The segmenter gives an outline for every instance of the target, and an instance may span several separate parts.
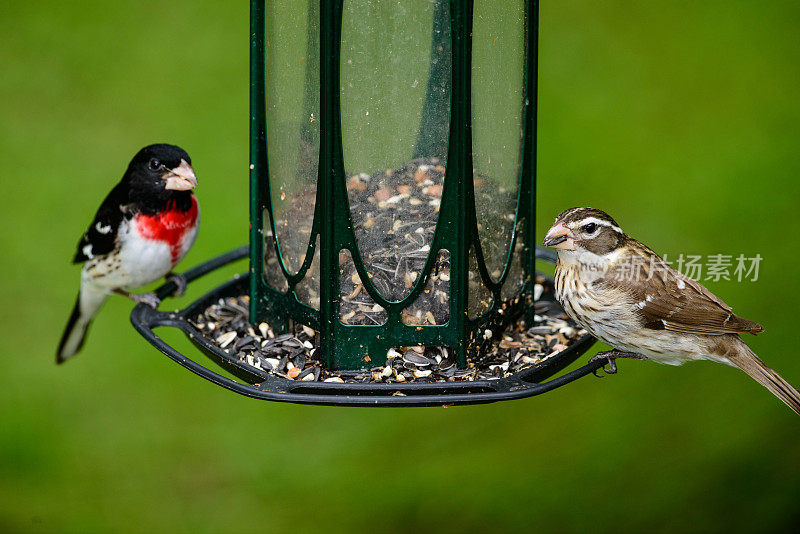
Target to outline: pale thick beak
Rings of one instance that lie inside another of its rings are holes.
[[[563,223],[558,223],[560,224],[553,225],[547,233],[543,241],[543,245],[549,247],[564,250],[575,250],[574,242],[575,236]]]
[[[165,175],[166,184],[165,189],[170,190],[183,191],[196,189],[197,185],[197,178],[192,168],[183,158],[179,166],[170,170],[168,174]]]

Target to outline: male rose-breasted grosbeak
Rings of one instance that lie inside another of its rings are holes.
[[[57,363],[61,363],[76,354],[83,344],[89,323],[111,293],[121,294],[139,302],[145,302],[157,307],[158,301],[154,294],[132,294],[128,291],[148,284],[170,273],[189,251],[197,235],[199,220],[199,205],[192,191],[197,185],[197,179],[191,165],[191,159],[183,149],[170,144],[154,144],[141,149],[133,158],[121,180],[111,191],[100,206],[93,221],[79,243],[73,263],[83,263],[80,292],[57,351]]]
[[[800,415],[800,393],[756,356],[737,334],[763,332],[763,326],[733,314],[731,308],[696,281],[672,268],[650,249],[624,233],[614,219],[601,210],[580,206],[562,212],[544,238],[544,245],[558,249],[555,278],[556,296],[568,315],[594,336],[615,349],[598,355],[591,360],[608,358],[611,366],[608,372],[615,372],[614,359],[622,357],[652,360],[661,363],[678,365],[687,361],[705,359],[738,367],[768,389],[794,411]]]

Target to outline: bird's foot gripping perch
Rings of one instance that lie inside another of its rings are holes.
[[[176,289],[173,294],[173,297],[182,297],[185,293],[187,286],[187,282],[186,278],[183,274],[175,273],[171,272],[166,275],[166,281],[175,283]]]
[[[602,369],[607,374],[615,374],[617,371],[615,360],[618,358],[626,358],[643,360],[647,360],[648,358],[640,354],[631,352],[627,352],[615,350],[599,352],[589,360],[589,364],[605,358],[608,362],[609,366],[608,370],[604,365]],[[596,370],[592,372],[597,378],[602,378],[602,375],[598,375]]]
[[[113,291],[130,299],[137,303],[144,303],[154,308],[158,307],[161,301],[154,292],[140,294],[136,294],[127,292],[119,289]]]

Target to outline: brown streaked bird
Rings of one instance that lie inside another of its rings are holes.
[[[763,326],[734,314],[731,308],[699,283],[672,268],[650,249],[624,233],[614,219],[600,209],[578,207],[561,212],[544,238],[544,245],[558,250],[555,278],[556,296],[568,315],[595,337],[611,346],[614,350],[597,354],[591,361],[608,358],[610,364],[609,373],[616,372],[615,358],[636,358],[674,365],[694,360],[709,360],[737,367],[764,386],[796,413],[800,415],[800,393],[754,354],[739,336],[741,332],[755,334],[763,332]]]

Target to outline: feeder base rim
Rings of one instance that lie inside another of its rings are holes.
[[[190,371],[217,385],[245,396],[269,401],[321,405],[350,406],[443,406],[480,404],[531,397],[550,391],[596,371],[608,363],[605,359],[594,361],[570,372],[545,381],[572,363],[594,344],[595,339],[587,334],[564,350],[538,364],[508,377],[490,380],[420,383],[345,383],[293,381],[264,372],[261,376],[244,363],[239,361],[204,337],[188,320],[200,307],[224,297],[240,294],[249,286],[249,274],[240,275],[216,288],[179,312],[164,312],[140,303],[131,312],[130,320],[136,330],[151,344],[168,357]],[[184,355],[167,343],[153,331],[159,327],[172,327],[181,330],[203,353],[224,370],[246,383],[241,383],[204,366]],[[187,286],[193,281],[232,262],[245,258],[249,252],[249,246],[245,245],[195,267],[184,273]],[[176,288],[174,281],[168,281],[156,290],[157,296],[162,300],[173,294]],[[550,251],[536,247],[537,258],[552,262],[554,258]]]

